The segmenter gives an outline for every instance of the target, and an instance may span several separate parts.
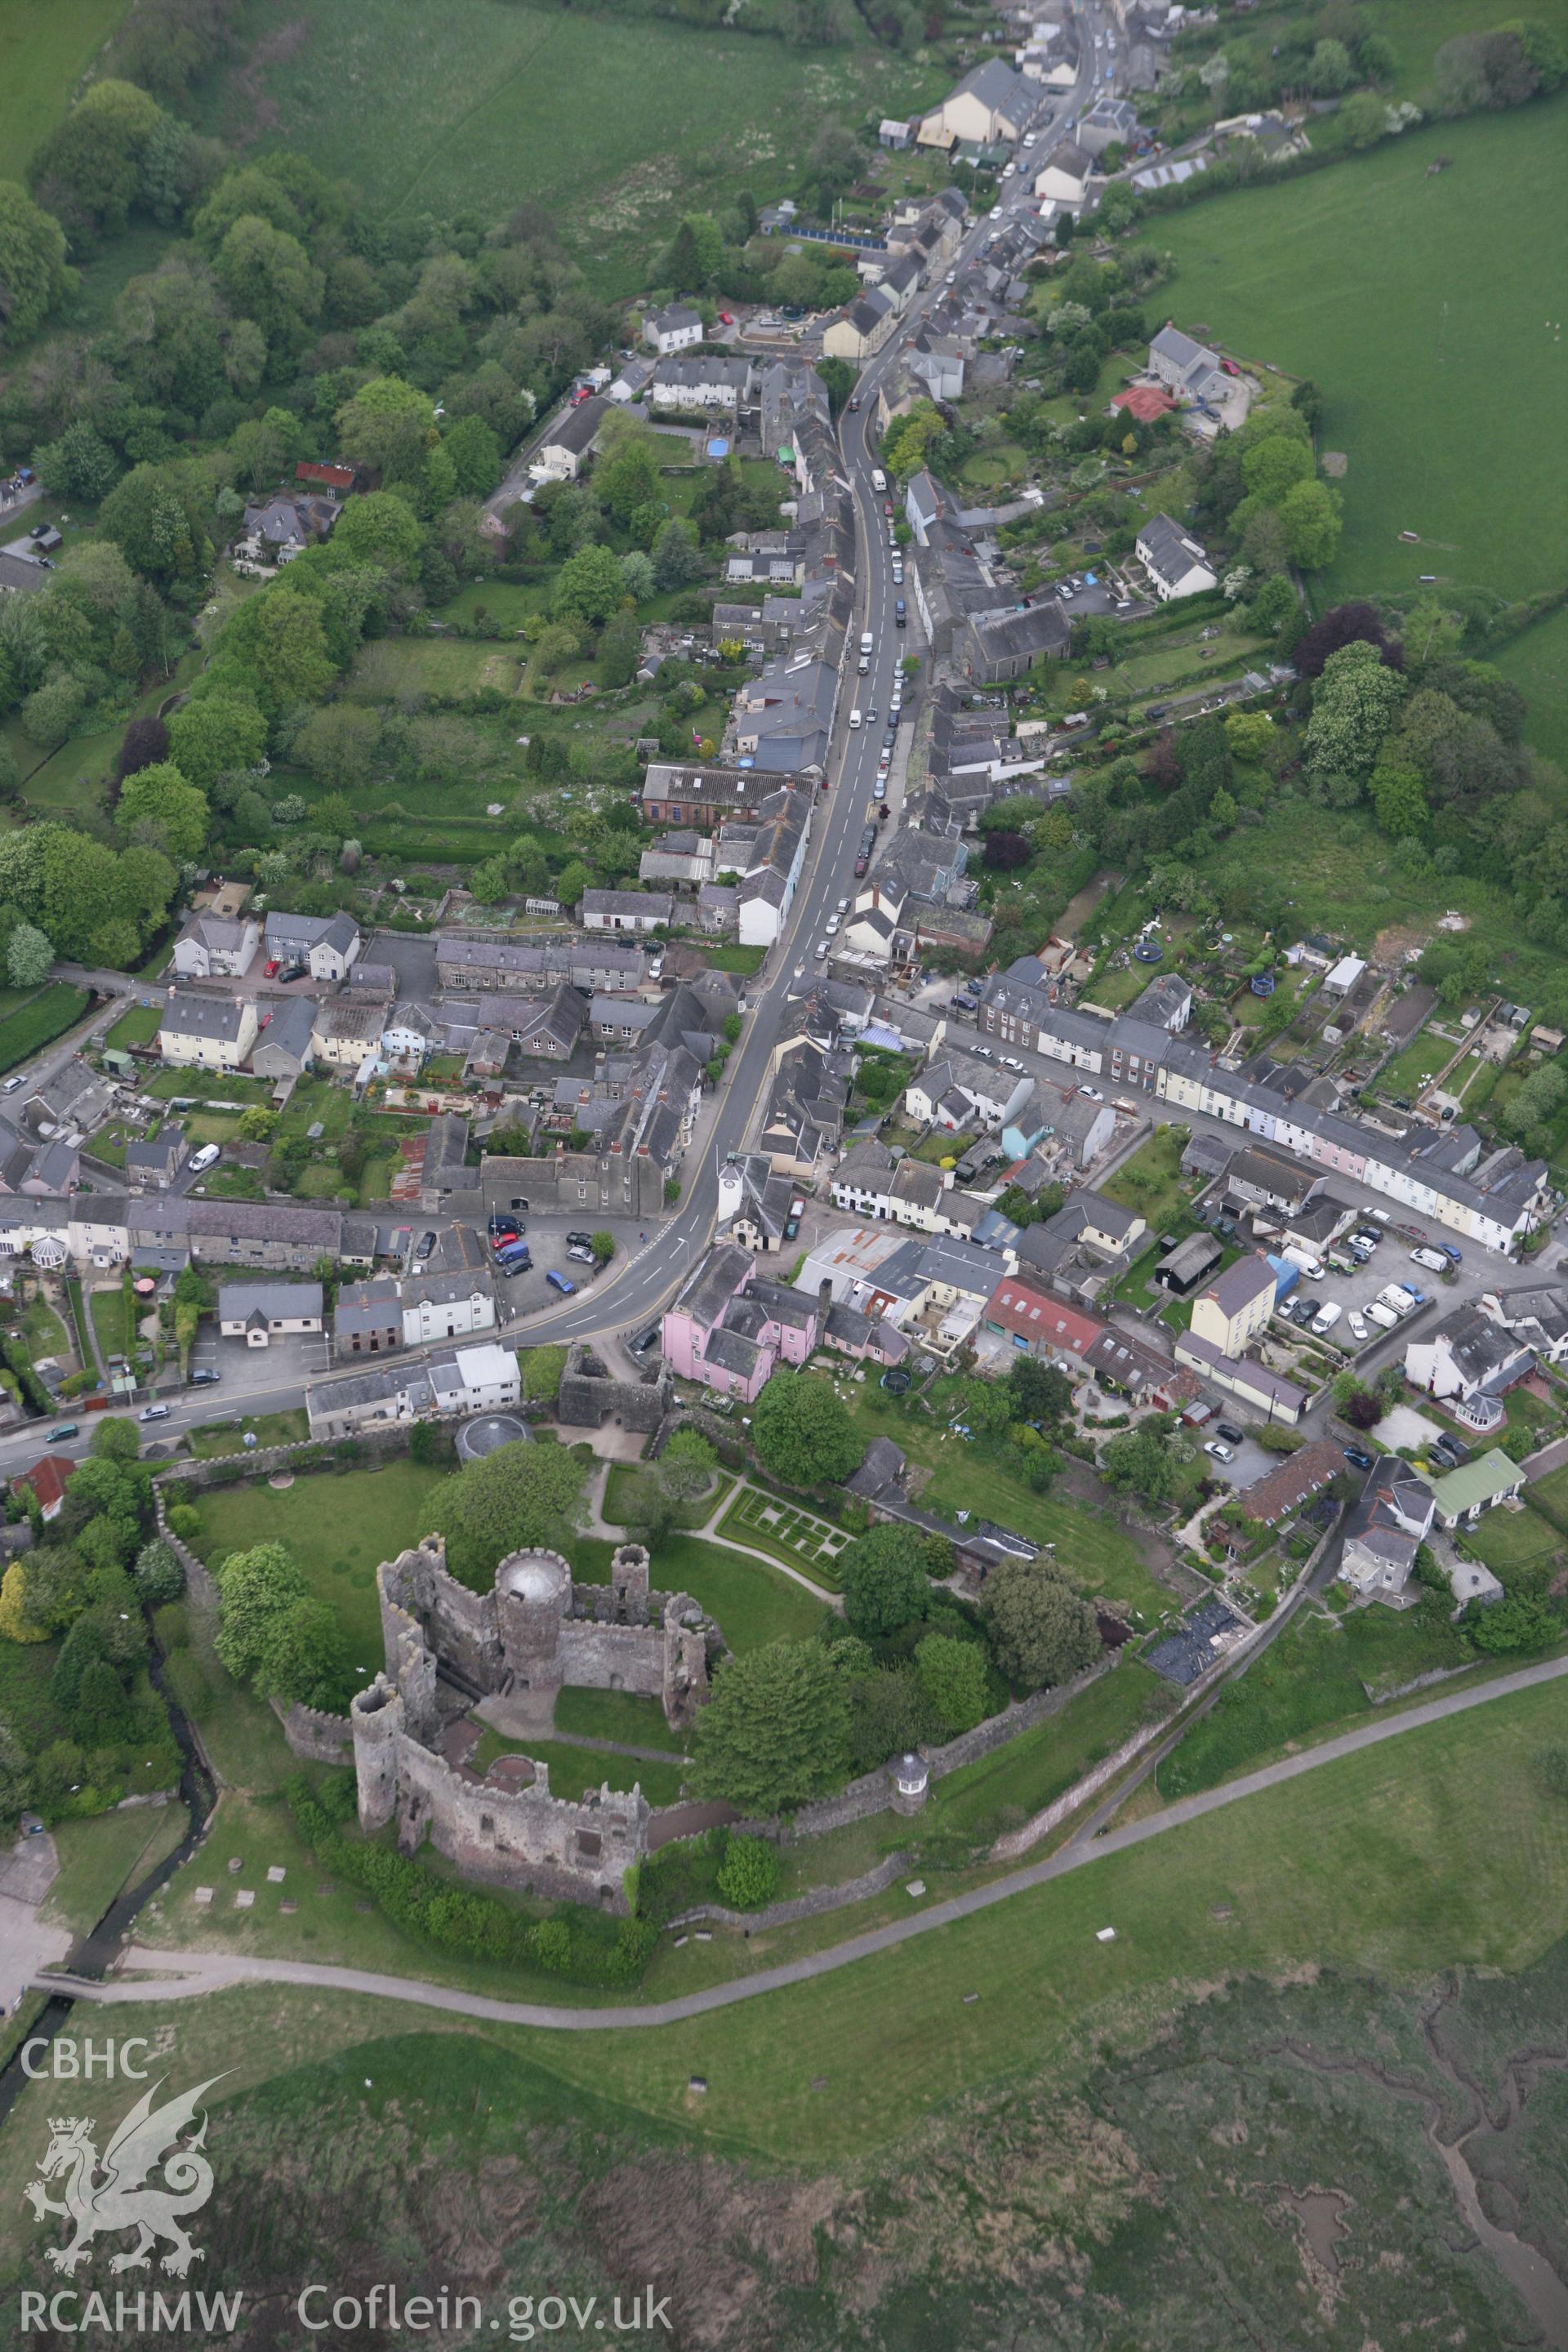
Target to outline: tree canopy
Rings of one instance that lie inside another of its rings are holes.
[[[513,1550],[533,1547],[556,1548],[570,1538],[581,1517],[585,1471],[569,1450],[547,1442],[515,1442],[460,1468],[436,1487],[423,1517],[422,1532],[438,1532],[446,1538],[450,1572],[478,1591],[487,1590],[501,1559]]]
[[[865,1454],[865,1444],[856,1430],[851,1416],[827,1380],[811,1373],[781,1368],[771,1376],[757,1399],[752,1425],[752,1440],[765,1465],[785,1484],[797,1486],[839,1484],[855,1472]]]

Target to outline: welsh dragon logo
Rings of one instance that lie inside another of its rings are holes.
[[[100,2158],[94,2143],[92,2117],[51,2117],[51,2139],[38,2167],[41,2179],[28,2183],[24,2192],[37,2218],[57,2213],[73,2223],[74,2234],[68,2244],[47,2249],[49,2263],[72,2274],[100,2233],[136,2230],[136,2244],[110,2259],[114,2273],[149,2265],[153,2249],[161,2240],[170,2242],[160,2267],[174,2276],[184,2276],[193,2262],[205,2258],[183,2227],[184,2218],[201,2210],[211,2194],[215,2176],[204,2152],[206,2116],[187,2142],[181,2138],[196,2115],[205,2093],[221,2075],[153,2109],[153,2101],[162,2083],[151,2085],[123,2119]],[[63,2199],[48,2198],[41,2183],[64,2178]],[[148,2185],[148,2176],[162,2167],[162,2185]]]

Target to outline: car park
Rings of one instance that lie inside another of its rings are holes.
[[[1235,1459],[1234,1448],[1217,1440],[1207,1441],[1203,1449],[1205,1454],[1217,1461],[1227,1464]]]

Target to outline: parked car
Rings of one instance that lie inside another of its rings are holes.
[[[576,1286],[566,1276],[552,1269],[546,1272],[546,1281],[552,1287],[563,1296],[574,1295]]]
[[[214,1143],[203,1146],[192,1155],[189,1164],[192,1174],[200,1174],[214,1165],[220,1158],[220,1146]]]
[[[1432,1459],[1440,1459],[1457,1468],[1470,1460],[1470,1449],[1452,1432],[1445,1432],[1429,1448]]]
[[[1347,1444],[1342,1448],[1345,1459],[1351,1465],[1364,1472],[1373,1469],[1373,1458],[1370,1452],[1361,1446]]]
[[[1203,1449],[1206,1454],[1222,1463],[1227,1464],[1234,1460],[1234,1448],[1217,1440],[1211,1440],[1205,1444]]]
[[[1323,1306],[1314,1318],[1310,1328],[1315,1336],[1324,1336],[1334,1328],[1344,1311],[1341,1305],[1331,1301]]]
[[[569,1231],[565,1236],[567,1246],[591,1247],[591,1234],[582,1231],[573,1232]]]
[[[218,1385],[221,1381],[221,1374],[216,1368],[199,1367],[191,1371],[188,1384],[195,1386]]]
[[[1241,1428],[1222,1420],[1215,1424],[1215,1435],[1234,1445],[1239,1445],[1245,1441],[1245,1433]]]
[[[58,1426],[48,1432],[47,1440],[51,1444],[64,1443],[75,1438],[79,1434],[78,1423],[66,1423]]]
[[[427,1260],[437,1245],[437,1234],[433,1230],[428,1230],[420,1236],[415,1254],[415,1262],[417,1265]]]
[[[137,1416],[139,1423],[145,1423],[162,1422],[171,1417],[171,1407],[166,1403],[154,1403],[141,1410]]]
[[[1447,1273],[1450,1269],[1450,1261],[1446,1253],[1440,1250],[1423,1246],[1411,1250],[1410,1255],[1411,1261],[1427,1270],[1437,1273]]]
[[[1462,1252],[1455,1245],[1440,1242],[1436,1246],[1442,1251],[1452,1265],[1462,1265]]]
[[[1358,1343],[1364,1343],[1368,1338],[1368,1329],[1364,1318],[1360,1311],[1352,1309],[1348,1318],[1348,1326],[1352,1336]]]
[[[1391,1330],[1396,1328],[1401,1318],[1380,1300],[1370,1303],[1364,1310],[1366,1318],[1384,1330]]]

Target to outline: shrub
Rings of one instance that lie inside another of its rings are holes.
[[[731,1837],[718,1874],[718,1887],[725,1902],[737,1909],[758,1909],[772,1900],[779,1884],[780,1865],[777,1851],[767,1840],[752,1836]]]
[[[172,1533],[183,1542],[194,1543],[201,1535],[202,1524],[198,1511],[189,1505],[178,1504],[165,1511],[167,1523]]]

